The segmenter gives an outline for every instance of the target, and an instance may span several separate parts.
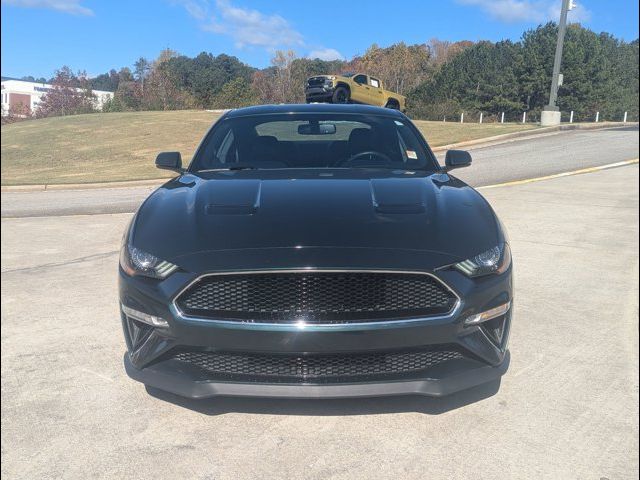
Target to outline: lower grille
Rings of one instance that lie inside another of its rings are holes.
[[[365,381],[381,379],[424,378],[433,367],[465,356],[456,345],[440,345],[426,349],[408,351],[347,354],[296,355],[231,353],[203,351],[183,351],[174,353],[171,359],[188,364],[194,369],[200,380],[209,380],[278,383],[331,383]]]
[[[211,275],[200,278],[176,299],[176,304],[185,314],[204,318],[225,319],[256,323],[282,323],[337,324],[426,317],[451,313],[457,301],[457,297],[437,279],[429,275],[417,273],[373,272],[342,272],[304,271],[300,272],[269,272]]]

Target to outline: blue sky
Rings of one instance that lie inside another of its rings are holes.
[[[299,56],[317,56],[321,58],[350,58],[363,52],[374,42],[384,47],[397,41],[423,43],[434,37],[446,40],[518,39],[524,30],[558,17],[561,0],[430,0],[323,2],[300,0],[261,1],[248,0],[1,0],[1,75],[18,77],[26,75],[51,77],[55,69],[63,65],[95,75],[121,66],[131,66],[138,57],[155,58],[161,50],[168,47],[191,57],[202,51],[231,54],[254,66],[265,67],[274,49],[294,49]],[[577,0],[578,7],[570,13],[570,21],[579,21],[592,30],[609,32],[628,41],[638,37],[638,0]],[[341,5],[332,13],[332,5]]]

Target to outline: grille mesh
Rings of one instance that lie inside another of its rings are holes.
[[[457,347],[450,345],[440,345],[428,349],[399,352],[380,352],[360,354],[286,355],[228,353],[201,351],[185,351],[175,353],[172,358],[189,364],[196,369],[201,380],[220,380],[264,382],[312,383],[362,381],[392,377],[396,378],[423,377],[432,367],[464,356]]]
[[[235,274],[210,276],[202,278],[180,295],[175,303],[185,314],[209,318],[219,318],[249,322],[295,323],[301,321],[311,324],[324,323],[341,323],[422,317],[449,313],[455,305],[457,299],[442,283],[428,275],[375,272],[296,272],[290,273]]]
[[[325,81],[325,77],[313,77],[308,79],[308,85],[312,87],[320,86],[324,85]]]

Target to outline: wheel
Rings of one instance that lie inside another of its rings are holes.
[[[391,100],[387,102],[386,107],[387,108],[398,110],[399,110],[399,105],[397,101]]]
[[[344,87],[340,86],[334,91],[332,98],[332,102],[335,103],[344,104],[349,103],[350,98],[350,94],[348,90]]]

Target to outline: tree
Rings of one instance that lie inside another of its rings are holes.
[[[460,111],[489,113],[497,115],[502,112],[519,117],[523,110],[529,110],[529,118],[535,119],[548,100],[558,27],[552,22],[524,33],[520,42],[482,42],[466,47],[439,65],[432,77],[407,94],[410,113],[426,118],[442,119],[444,115],[457,115]],[[637,119],[638,105],[638,40],[627,44],[605,33],[597,34],[577,24],[568,26],[564,47],[562,67],[564,83],[559,90],[558,105],[563,112],[574,111],[576,121],[592,121],[598,110],[601,118],[621,120],[626,110]],[[436,57],[448,54],[449,45],[431,40],[431,45]],[[449,114],[442,111],[449,108]]]
[[[142,108],[153,110],[169,110],[189,108],[194,106],[193,100],[185,89],[181,88],[175,73],[171,68],[170,61],[178,56],[176,52],[169,49],[164,49],[153,63],[150,73],[146,82],[146,86],[142,100]]]
[[[574,121],[591,121],[599,110],[602,118],[621,119],[625,110],[636,112],[638,104],[637,86],[638,80],[637,41],[635,46],[618,40],[606,33],[597,34],[577,24],[573,24],[568,26],[563,53],[562,70],[564,81],[558,92],[558,105],[563,112],[574,111]],[[557,35],[557,25],[550,23],[524,33],[522,42],[523,56],[527,61],[522,63],[518,76],[523,89],[523,94],[530,98],[530,107],[535,112],[541,110],[548,101],[549,87],[551,80],[553,57]]]
[[[120,78],[117,71],[115,69],[111,69],[109,72],[101,74],[89,80],[92,89],[97,90],[108,91],[115,92],[118,88]]]
[[[265,69],[256,71],[253,76],[252,80],[251,89],[255,92],[260,103],[266,104],[275,103],[276,96],[275,73],[275,67],[270,67]]]
[[[275,97],[274,100],[277,103],[290,103],[295,101],[296,94],[292,80],[292,64],[296,57],[295,51],[291,50],[285,51],[277,50],[271,60],[271,64],[274,68],[273,72],[274,92]],[[302,89],[302,86],[297,87]]]
[[[203,52],[194,58],[183,56],[176,56],[168,60],[165,67],[167,72],[174,81],[177,88],[189,94],[197,106],[204,108],[208,108],[212,106],[215,98],[225,84],[236,78],[241,78],[249,82],[252,76],[253,69],[236,58],[225,54],[215,56],[210,53]]]
[[[20,78],[20,80],[29,82],[40,83],[48,83],[47,79],[43,78],[45,77],[34,78],[34,77],[30,75],[28,76],[24,76]]]
[[[118,72],[118,81],[121,82],[126,82],[135,81],[135,79],[131,71],[128,67],[122,67]]]
[[[148,60],[141,56],[134,64],[134,71],[136,80],[140,83],[141,92],[144,94],[144,81],[148,74],[151,66]]]
[[[8,110],[2,105],[1,120],[2,125],[13,123],[31,118],[31,114],[29,106],[22,103],[12,104]]]
[[[118,85],[118,89],[114,92],[114,97],[103,104],[102,111],[107,112],[124,111],[141,110],[143,103],[143,98],[139,84],[133,81],[121,81]]]
[[[432,78],[410,93],[409,97],[411,110],[427,118],[441,119],[446,115],[458,115],[462,110],[473,111],[481,111],[496,115],[503,111],[509,113],[520,112],[525,107],[518,89],[519,81],[514,73],[523,60],[519,45],[506,41],[495,43],[482,41],[466,49],[442,65]],[[446,106],[455,110],[447,112],[442,110]]]
[[[85,73],[80,73],[76,77],[68,66],[63,66],[61,69],[56,71],[56,75],[52,81],[52,89],[44,95],[36,110],[36,116],[41,117],[70,115],[84,113],[90,113],[95,111],[95,98],[91,90],[91,87]]]
[[[422,44],[410,45],[400,42],[385,48],[381,48],[374,44],[357,61],[353,62],[356,70],[365,72],[375,76],[380,77],[385,87],[400,94],[404,94],[429,78],[431,69],[429,64],[430,52],[426,45]]]
[[[214,97],[213,104],[216,108],[221,108],[226,109],[243,107],[255,104],[258,99],[256,92],[252,88],[251,83],[241,77],[237,77],[224,85],[218,94]]]
[[[464,40],[464,41],[453,42],[441,40],[433,38],[428,42],[427,47],[430,53],[430,57],[429,62],[432,67],[436,69],[450,60],[465,49],[473,45],[473,42]]]
[[[56,73],[54,90],[46,96],[38,115],[51,115],[76,113],[93,109],[92,89],[115,91],[114,99],[103,106],[105,110],[162,110],[192,108],[236,107],[253,103],[287,103],[304,101],[304,85],[307,78],[315,75],[362,71],[381,79],[387,88],[407,96],[407,106],[411,115],[439,120],[466,112],[474,116],[483,111],[485,119],[496,118],[504,111],[510,119],[521,118],[522,110],[528,110],[528,119],[536,119],[548,99],[557,28],[553,22],[524,32],[519,42],[451,42],[432,38],[428,43],[411,45],[400,42],[387,47],[372,44],[364,54],[347,61],[297,58],[293,51],[275,51],[269,67],[257,70],[230,55],[202,52],[192,59],[166,48],[152,63],[141,56],[131,68],[113,69],[90,80],[81,74],[74,74],[67,66]],[[573,23],[567,28],[562,67],[564,83],[559,90],[558,104],[563,112],[575,111],[574,120],[592,120],[598,110],[602,119],[621,120],[626,110],[630,119],[638,119],[638,40],[628,43],[605,33],[598,34]]]

